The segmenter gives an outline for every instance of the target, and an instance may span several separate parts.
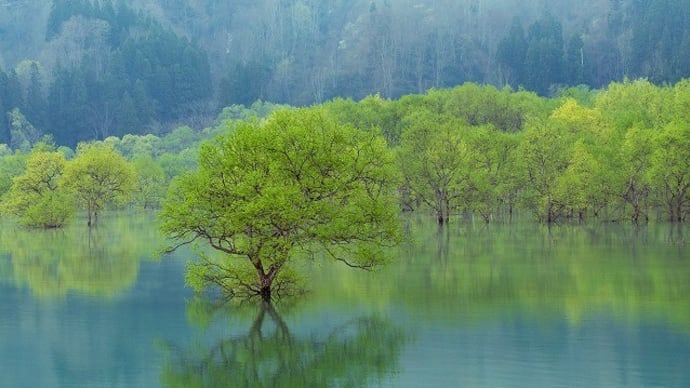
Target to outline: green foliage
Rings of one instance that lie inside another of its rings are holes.
[[[690,95],[686,81],[670,86],[658,87],[645,80],[626,81],[597,92],[583,87],[561,89],[557,98],[546,99],[527,92],[468,84],[447,90],[432,90],[422,95],[409,95],[399,100],[384,100],[376,96],[358,102],[340,99],[324,104],[343,124],[351,122],[362,128],[389,127],[389,133],[399,133],[399,140],[388,144],[397,147],[399,166],[406,180],[400,189],[400,200],[404,210],[431,209],[439,221],[454,213],[477,214],[488,222],[496,216],[523,209],[531,212],[541,221],[583,220],[589,216],[615,220],[628,216],[635,223],[649,219],[650,206],[662,207],[669,219],[685,219],[688,205],[676,203],[674,217],[669,204],[683,194],[684,183],[670,192],[660,176],[673,170],[662,166],[673,163],[683,170],[683,160],[673,161],[673,154],[682,159],[682,150],[665,155],[662,148],[675,149],[674,143],[683,144],[683,135],[677,135],[675,141],[661,148],[654,133],[667,133],[670,126],[687,126]],[[658,168],[651,170],[654,151]]]
[[[401,134],[400,121],[400,117],[396,109],[397,104],[393,101],[382,98],[377,94],[365,98],[358,102],[348,99],[342,99],[338,98],[324,104],[325,108],[341,123],[345,125],[352,125],[361,130],[380,130],[390,146],[398,145]]]
[[[381,247],[395,242],[398,238],[399,228],[394,190],[396,180],[392,156],[383,139],[374,132],[365,132],[337,124],[321,109],[275,112],[265,124],[247,123],[230,133],[202,146],[199,158],[199,171],[184,175],[174,183],[161,211],[162,230],[169,236],[182,244],[197,240],[206,242],[213,248],[226,254],[219,260],[205,259],[199,264],[206,284],[218,284],[232,295],[248,292],[260,294],[265,299],[271,299],[271,291],[287,285],[280,275],[294,260],[324,253],[353,267],[370,268],[383,262],[384,257]],[[245,262],[253,268],[254,276],[246,277],[242,271],[234,271],[237,262]]]
[[[134,200],[145,209],[150,208],[158,208],[165,194],[167,187],[167,182],[165,172],[161,166],[157,163],[148,155],[144,155],[137,158],[133,161],[133,166],[136,172],[137,180],[137,187],[134,196]]]
[[[113,139],[114,146],[117,151],[130,160],[145,156],[154,157],[158,155],[161,151],[163,141],[157,136],[150,134],[141,136],[137,135],[128,134],[119,139],[108,138],[103,142],[108,142],[108,140]],[[180,143],[186,144],[184,141]]]
[[[127,202],[136,187],[136,173],[133,167],[117,152],[113,148],[101,143],[81,143],[77,149],[77,156],[69,162],[65,168],[62,178],[64,186],[72,190],[81,206],[87,211],[89,226],[97,220],[98,213],[110,204],[123,203]]]
[[[455,121],[440,122],[432,115],[427,112],[421,112],[408,118],[409,126],[405,129],[398,153],[398,161],[405,179],[403,190],[411,193],[410,201],[424,203],[433,210],[439,224],[446,223],[451,213],[459,208],[465,198],[469,196],[473,188],[470,175],[476,166],[476,161],[466,139],[469,128]],[[408,207],[415,208],[411,202]]]
[[[665,207],[669,222],[681,222],[686,218],[689,211],[690,199],[689,195],[690,185],[690,126],[686,123],[671,123],[663,128],[654,138],[654,149],[650,161],[649,178],[655,193],[657,193],[659,200]]]
[[[17,176],[23,173],[26,167],[26,154],[20,153],[12,153],[7,144],[0,144],[0,196],[6,193],[11,188],[13,177]]]
[[[26,163],[26,171],[22,174],[15,177],[9,190],[3,197],[2,206],[3,213],[14,215],[18,217],[21,224],[26,226],[44,228],[62,227],[69,218],[74,214],[75,208],[70,195],[62,186],[60,180],[66,165],[65,157],[60,152],[42,150],[38,146],[28,157]]]
[[[190,171],[195,171],[198,167],[198,160],[197,162],[198,153],[196,149],[187,148],[178,153],[174,153],[168,152],[164,153],[157,159],[157,163],[162,167],[165,173],[167,182],[169,182],[174,178],[185,174]]]
[[[10,125],[11,140],[10,145],[15,149],[20,149],[27,152],[31,149],[32,145],[40,139],[40,132],[32,125],[20,111],[17,107],[10,112],[8,114],[8,118]]]
[[[631,218],[634,223],[638,223],[641,218],[648,219],[648,199],[651,188],[649,183],[648,174],[650,167],[651,155],[653,151],[653,131],[649,129],[633,126],[626,132],[620,148],[620,157],[622,161],[622,168],[620,172],[624,184],[620,191],[622,199],[626,204],[632,206],[632,213]]]
[[[644,79],[628,80],[621,83],[615,82],[610,84],[606,90],[602,91],[595,100],[595,107],[605,114],[606,119],[617,129],[624,130],[634,125],[640,125],[650,128],[654,128],[667,122],[669,117],[668,111],[673,105],[667,103],[669,95],[664,88],[657,87]]]
[[[510,213],[514,207],[519,185],[519,178],[518,173],[514,167],[517,158],[516,149],[519,143],[519,137],[513,133],[504,133],[490,126],[472,127],[469,136],[469,144],[472,151],[471,155],[473,159],[472,168],[469,172],[473,190],[467,196],[465,200],[468,211],[476,211],[481,215],[485,222],[489,222],[496,213],[504,208]]]
[[[559,181],[567,169],[571,157],[569,147],[569,134],[565,128],[558,126],[551,120],[531,123],[525,131],[523,139],[517,151],[520,156],[519,167],[523,174],[525,191],[522,196],[525,206],[533,211],[539,220],[549,223],[556,221],[567,209],[563,198],[559,197]]]
[[[281,109],[287,109],[291,108],[287,105],[274,104],[260,100],[255,100],[248,107],[247,106],[235,104],[224,107],[217,118],[217,122],[223,122],[227,120],[234,121],[238,120],[242,121],[246,121],[254,119],[266,119],[273,111]]]
[[[452,214],[478,215],[487,222],[526,209],[543,221],[583,220],[588,217],[616,220],[629,217],[633,222],[646,222],[653,215],[677,222],[687,219],[688,208],[684,174],[686,131],[689,121],[690,94],[689,81],[660,87],[642,79],[611,84],[608,88],[596,91],[583,87],[560,89],[558,97],[547,99],[528,92],[467,83],[452,89],[431,91],[394,100],[374,95],[357,102],[350,99],[335,99],[314,110],[327,117],[328,125],[349,132],[353,126],[359,135],[382,133],[386,146],[397,154],[397,169],[403,179],[397,195],[403,210],[432,210],[437,219],[445,223]],[[258,101],[249,108],[238,106],[227,107],[218,119],[219,125],[199,131],[183,125],[162,136],[129,134],[122,137],[109,136],[100,145],[122,153],[125,159],[136,162],[139,171],[135,202],[145,207],[157,207],[163,189],[173,178],[198,170],[199,143],[210,136],[221,133],[224,139],[236,131],[275,126],[266,115],[280,106]],[[25,172],[25,154],[4,145],[0,150],[0,192],[8,192],[13,179]],[[24,149],[34,142],[34,151],[54,152],[50,137],[37,142],[38,131],[13,131],[16,136],[33,140],[22,141]],[[19,110],[14,110],[15,127],[32,129]],[[72,165],[73,151],[60,146],[59,151]],[[38,213],[49,214],[49,201]],[[312,152],[301,148],[293,152]]]

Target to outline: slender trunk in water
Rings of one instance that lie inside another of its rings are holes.
[[[271,289],[270,285],[268,286],[262,286],[261,290],[260,291],[260,295],[263,301],[269,303],[271,302]]]
[[[263,264],[259,260],[256,267],[259,278],[260,285],[259,294],[264,302],[271,302],[272,284],[281,266],[272,265],[267,274],[264,270]]]

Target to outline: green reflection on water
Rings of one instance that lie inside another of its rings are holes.
[[[310,279],[314,279],[312,297],[316,306],[336,303],[363,305],[375,310],[382,311],[393,305],[402,306],[417,319],[453,324],[470,321],[481,322],[498,315],[505,319],[506,314],[530,315],[537,320],[565,317],[570,324],[577,326],[588,312],[608,311],[619,319],[638,322],[642,320],[670,321],[690,332],[690,256],[686,239],[687,225],[654,225],[644,228],[613,224],[562,226],[548,227],[527,223],[508,225],[453,225],[440,231],[430,222],[415,218],[409,220],[408,226],[412,242],[400,249],[396,262],[378,272],[365,275],[336,266],[312,267]]]
[[[38,298],[59,298],[71,293],[77,293],[111,298],[131,287],[137,278],[140,260],[150,258],[162,244],[161,238],[158,233],[151,214],[136,215],[128,212],[119,212],[105,215],[98,227],[89,228],[78,222],[63,229],[41,230],[19,228],[12,224],[4,222],[0,230],[0,257],[4,257],[0,266],[0,276],[3,280],[19,287],[27,287]]]
[[[244,308],[234,309],[228,306],[214,306],[201,300],[196,300],[188,306],[189,314],[205,326],[200,338],[193,346],[181,347],[169,343],[165,344],[166,362],[160,379],[164,386],[179,387],[206,387],[210,386],[237,387],[326,387],[330,386],[361,387],[382,378],[396,369],[400,353],[406,341],[405,333],[389,321],[379,316],[362,316],[348,319],[331,327],[322,327],[307,331],[303,327],[293,332],[272,304],[261,303],[255,308]]]

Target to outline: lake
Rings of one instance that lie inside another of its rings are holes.
[[[628,225],[604,224],[550,227],[524,222],[508,224],[455,223],[440,232],[430,219],[406,218],[410,241],[395,252],[391,265],[374,272],[363,272],[332,263],[310,262],[298,266],[311,288],[305,296],[267,306],[257,301],[238,305],[197,298],[184,285],[185,262],[195,255],[186,249],[158,259],[155,252],[165,244],[156,229],[153,215],[107,214],[91,232],[80,222],[61,230],[25,231],[3,222],[0,231],[0,387],[118,387],[313,386],[430,387],[469,386],[690,387],[690,229],[686,226],[655,224],[639,228]]]

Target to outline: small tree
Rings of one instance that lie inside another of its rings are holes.
[[[352,267],[367,269],[383,262],[382,246],[395,244],[400,236],[397,202],[394,198],[396,179],[392,156],[381,135],[338,126],[322,110],[301,110],[275,112],[265,125],[245,123],[232,134],[222,136],[201,147],[198,171],[186,175],[174,182],[161,212],[162,230],[181,245],[201,240],[224,254],[220,261],[205,257],[190,268],[187,281],[198,289],[210,284],[218,285],[232,295],[260,295],[264,301],[270,301],[274,288],[278,294],[291,283],[288,267],[290,263],[301,257],[311,257],[323,253]]]
[[[657,193],[659,202],[666,208],[668,221],[673,222],[681,222],[686,218],[687,207],[690,202],[690,127],[684,124],[674,122],[665,126],[662,131],[658,132],[655,137],[656,146],[650,158],[649,180]]]
[[[471,173],[477,170],[476,161],[468,144],[465,133],[469,132],[467,126],[457,121],[439,122],[439,119],[428,112],[422,112],[409,117],[409,127],[403,134],[398,152],[399,161],[405,180],[404,189],[410,191],[414,200],[424,203],[433,210],[439,225],[447,224],[451,213],[460,207],[462,200],[470,197],[472,190]]]
[[[97,220],[98,213],[109,203],[120,201],[126,201],[136,188],[136,174],[134,168],[117,152],[113,148],[102,143],[81,143],[78,147],[76,157],[67,164],[63,177],[64,185],[73,190],[79,203],[86,208],[88,215],[88,226]]]
[[[2,212],[18,216],[20,223],[26,226],[46,228],[61,227],[74,213],[74,205],[69,195],[58,183],[66,163],[64,156],[59,152],[49,150],[44,147],[36,147],[29,156],[27,160],[26,171],[22,174],[15,177],[9,190],[3,198]]]
[[[161,199],[165,196],[166,180],[165,172],[161,166],[148,155],[144,155],[136,158],[133,162],[137,177],[137,188],[134,195],[135,201],[145,209],[159,207]]]

